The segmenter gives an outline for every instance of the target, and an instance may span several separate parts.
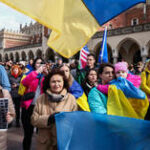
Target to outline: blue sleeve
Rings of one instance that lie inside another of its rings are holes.
[[[7,73],[4,67],[0,65],[0,84],[3,88],[9,90],[7,91],[11,91],[11,87],[8,77]]]
[[[75,95],[73,96],[77,99],[83,95],[83,90],[79,83],[74,80],[71,87],[69,88],[69,92],[73,95]]]
[[[107,108],[106,104],[107,106],[107,101],[106,97],[101,95],[102,93],[100,95],[100,92],[94,88],[89,92],[88,98],[88,102],[90,107],[91,112],[93,112],[103,114],[107,114],[107,109],[106,106]]]

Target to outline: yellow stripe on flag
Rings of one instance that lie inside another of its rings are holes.
[[[147,98],[142,100],[142,99],[127,98],[122,91],[117,89],[115,85],[110,85],[109,88],[108,96],[107,107],[107,114],[112,115],[128,117],[140,119],[144,119],[145,116],[149,105],[148,99]]]
[[[72,56],[80,50],[86,43],[97,30],[99,26],[94,17],[92,16],[83,3],[82,0],[0,0],[0,1],[17,10],[32,18],[42,24],[53,30],[50,38],[48,41],[48,45],[61,55],[67,58],[71,57]]]
[[[88,105],[87,97],[84,92],[83,95],[77,99],[77,103],[80,107],[82,110],[90,112],[89,103]]]

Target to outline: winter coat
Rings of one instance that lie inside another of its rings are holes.
[[[97,82],[95,85],[91,85],[87,82],[83,82],[82,87],[87,97],[91,89],[97,85]]]
[[[8,123],[12,122],[12,121],[15,117],[15,112],[14,107],[11,96],[8,91],[9,90],[2,89],[2,90],[4,97],[4,98],[8,98],[9,102],[8,100],[8,112],[10,112],[11,118],[10,117],[10,122]],[[0,131],[0,150],[7,150],[7,131]]]
[[[9,78],[11,86],[11,90],[10,95],[11,93],[12,98],[16,98],[20,97],[20,94],[19,96],[18,91],[20,83],[22,76],[21,75],[16,78],[14,76],[10,75],[9,74]],[[14,83],[17,84],[17,87],[13,88],[12,86]]]
[[[95,87],[94,88],[93,87],[89,93],[88,97],[88,101],[90,108],[91,112],[93,112],[103,114],[107,114],[107,96],[102,93]]]
[[[84,82],[86,75],[90,68],[87,66],[86,67],[77,72],[76,77],[77,78],[75,78],[80,85],[82,85],[83,81]],[[95,64],[94,69],[98,70],[98,68]]]
[[[26,88],[26,92],[24,93],[35,92],[38,86],[39,82],[38,73],[35,71],[33,71],[25,77],[21,82]],[[23,107],[27,109],[28,109],[31,104],[33,99],[30,99],[30,100],[22,102],[21,105]],[[44,92],[42,90],[44,77],[42,77],[41,84],[40,83],[41,89],[41,94]]]
[[[1,64],[0,66],[0,84],[3,88],[9,90],[7,91],[11,91],[11,87],[7,73],[5,69]]]
[[[141,88],[148,96],[149,98],[150,96],[150,70],[148,68],[144,68],[146,69],[141,73],[141,80],[142,80],[141,84]]]
[[[31,117],[31,121],[32,125],[37,127],[38,128],[37,143],[37,150],[51,150],[55,148],[57,144],[56,137],[56,128],[55,123],[53,124],[48,125],[48,122],[49,116],[54,114],[55,113],[64,111],[63,112],[77,111],[77,106],[76,101],[73,95],[69,93],[68,94],[66,89],[64,89],[61,93],[64,97],[62,101],[57,102],[51,101],[51,100],[48,95],[44,93],[45,94],[40,95],[35,106],[33,113]],[[49,89],[48,91],[50,93],[51,93]]]
[[[139,75],[135,75],[128,73],[127,78],[126,79],[132,83],[136,88],[139,88],[141,84],[141,77]]]

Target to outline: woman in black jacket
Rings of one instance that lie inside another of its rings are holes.
[[[11,92],[10,92],[15,106],[16,116],[16,127],[20,127],[20,105],[21,97],[18,93],[18,91],[20,83],[22,76],[22,72],[21,68],[17,65],[13,65],[15,66],[12,66],[11,71],[9,75],[9,78],[11,86]]]
[[[98,85],[98,78],[97,74],[96,69],[89,69],[87,73],[84,81],[82,85],[82,87],[86,95],[88,96],[88,94],[92,88]]]

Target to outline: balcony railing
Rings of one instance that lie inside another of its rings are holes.
[[[9,48],[5,48],[4,51],[11,51],[15,50],[24,49],[31,48],[38,47],[42,46],[42,43],[36,43],[38,44],[33,44],[20,46]]]
[[[126,34],[130,34],[139,32],[143,32],[150,31],[150,23],[146,23],[148,24],[145,24],[133,26],[120,28],[108,30],[108,31],[107,35],[110,36],[116,36]],[[100,31],[96,33],[92,38],[93,39],[98,38],[102,38],[103,36],[103,31]]]

